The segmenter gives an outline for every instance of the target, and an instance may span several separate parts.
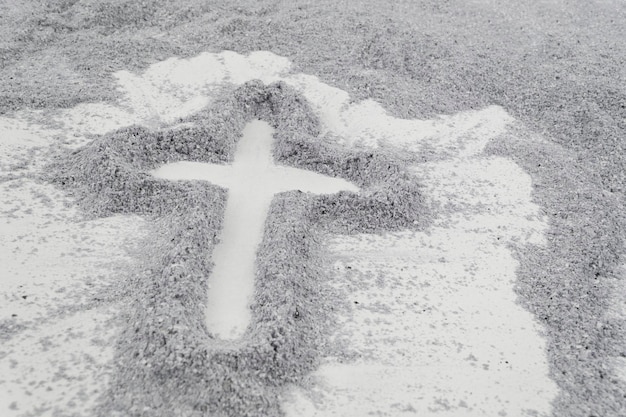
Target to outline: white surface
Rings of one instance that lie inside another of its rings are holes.
[[[33,157],[49,146],[51,142],[50,138],[54,133],[36,126],[31,126],[27,121],[20,118],[0,117],[0,177],[5,175],[14,174],[21,174],[33,171],[39,161]]]
[[[611,296],[609,300],[609,307],[606,316],[608,322],[626,323],[626,264],[622,264],[617,271],[617,276],[614,278],[607,278],[612,281],[612,289],[610,292]],[[615,375],[625,383],[626,383],[626,358],[621,356],[615,356],[609,361],[613,368]]]
[[[341,316],[339,330],[332,336],[349,354],[349,360],[336,356],[327,357],[307,390],[295,389],[287,395],[284,408],[288,416],[438,415],[445,416],[550,415],[550,403],[558,389],[550,379],[541,329],[530,314],[517,305],[514,290],[516,264],[506,243],[542,243],[545,224],[537,217],[537,207],[530,204],[530,180],[513,162],[500,158],[478,158],[470,162],[427,164],[419,170],[431,198],[442,206],[435,226],[422,233],[392,233],[382,236],[335,237],[331,244],[336,286],[353,304],[353,308]]]
[[[93,301],[124,275],[122,271],[132,263],[123,248],[124,241],[141,237],[142,219],[121,216],[89,221],[82,219],[73,207],[73,201],[53,187],[25,179],[17,179],[0,183],[0,296],[0,322],[13,329],[0,344],[0,416],[45,415],[89,415],[98,397],[106,391],[111,372],[115,338],[120,324],[115,321],[120,309],[118,302],[99,304]]]
[[[246,56],[229,51],[218,53],[204,53],[189,59],[171,58],[151,66],[140,75],[121,70],[114,74],[123,97],[118,106],[96,103],[82,104],[73,109],[56,112],[55,120],[63,125],[63,133],[70,133],[70,141],[78,145],[84,143],[89,134],[100,134],[115,129],[136,124],[152,127],[173,126],[182,118],[194,114],[210,102],[221,86],[229,84],[238,85],[257,79],[267,84],[282,80],[304,95],[321,121],[325,131],[335,134],[346,146],[358,143],[373,147],[389,142],[410,148],[429,144],[440,147],[442,152],[450,156],[458,155],[459,150],[469,156],[501,132],[512,119],[501,107],[493,106],[477,111],[473,110],[429,120],[406,120],[390,117],[380,105],[371,99],[353,103],[345,91],[323,83],[316,76],[292,73],[290,60],[266,51],[253,52]],[[26,112],[30,115],[37,112]]]
[[[3,343],[0,349],[0,409],[4,417],[31,415],[91,415],[91,411],[100,395],[105,394],[113,369],[113,359],[115,339],[119,330],[108,321],[119,313],[119,307],[103,307],[42,321],[41,325],[34,326]]]
[[[531,200],[531,179],[511,160],[483,155],[484,146],[504,131],[511,118],[496,107],[443,119],[448,122],[393,120],[375,102],[347,106],[347,95],[334,94],[331,87],[319,94],[320,109],[334,109],[326,119],[329,129],[342,133],[347,144],[358,138],[361,145],[375,148],[386,142],[429,153],[436,162],[425,163],[413,168],[417,181],[423,184],[436,213],[434,225],[423,233],[396,233],[379,236],[334,237],[331,246],[337,288],[353,303],[350,310],[341,314],[339,330],[332,336],[341,348],[339,352],[326,358],[307,386],[286,393],[283,408],[289,417],[322,416],[408,415],[445,416],[549,415],[558,388],[550,379],[542,331],[531,315],[517,304],[514,290],[517,264],[507,243],[543,245],[546,226],[539,209]],[[307,86],[316,84],[312,77],[302,76]]]
[[[54,187],[28,179],[25,175],[40,172],[47,162],[50,148],[60,144],[72,148],[84,145],[92,136],[135,123],[137,119],[128,110],[105,104],[82,104],[70,110],[22,111],[12,116],[0,116],[0,178],[15,175],[17,179],[0,181],[0,319],[3,329],[0,345],[0,413],[1,417],[44,416],[91,416],[99,397],[106,392],[114,368],[113,355],[120,324],[117,320],[121,309],[118,301],[99,303],[94,300],[125,275],[135,260],[128,258],[125,246],[134,244],[143,237],[143,219],[133,216],[117,216],[96,220],[85,220],[77,211],[73,200]]]
[[[285,191],[297,190],[319,194],[330,194],[343,190],[356,192],[359,188],[342,179],[324,176],[314,172],[274,165],[271,154],[273,139],[273,130],[267,122],[253,121],[246,126],[239,141],[232,166],[187,162],[181,162],[165,165],[152,172],[155,177],[177,180],[205,180],[229,189],[220,241],[213,253],[214,268],[210,277],[206,313],[206,321],[209,331],[222,339],[236,339],[243,335],[251,319],[249,305],[252,299],[255,275],[256,252],[263,238],[265,220],[274,194]]]
[[[419,411],[421,415],[523,415],[533,408],[540,415],[549,412],[549,402],[556,394],[556,386],[549,380],[541,330],[527,313],[516,305],[513,290],[516,264],[503,242],[540,243],[544,226],[529,198],[529,177],[510,161],[482,156],[483,145],[500,135],[512,119],[498,106],[424,121],[395,119],[373,100],[351,103],[348,94],[309,75],[291,73],[289,60],[264,51],[243,56],[232,52],[216,54],[207,53],[185,60],[174,58],[151,66],[142,75],[123,71],[116,74],[124,98],[118,105],[84,104],[73,109],[51,112],[24,111],[12,118],[0,116],[0,174],[31,171],[40,168],[44,153],[27,154],[40,145],[43,150],[57,141],[73,148],[89,142],[91,135],[134,124],[168,128],[203,107],[222,84],[240,84],[256,78],[268,83],[282,79],[304,95],[326,129],[347,146],[357,143],[374,148],[388,143],[414,150],[426,150],[439,162],[416,167],[416,176],[427,185],[431,202],[442,205],[435,225],[424,233],[402,233],[383,236],[336,237],[333,244],[338,287],[358,302],[335,336],[356,359],[339,363],[331,356],[317,372],[308,391],[294,387],[283,406],[289,415],[402,415]],[[114,308],[82,313],[75,323],[70,313],[28,328],[3,346],[0,362],[0,415],[20,416],[36,409],[43,415],[68,414],[89,415],[96,391],[105,391],[111,358],[108,349],[91,350],[104,318],[116,315]],[[1,241],[0,253],[4,261],[10,259],[18,246],[24,252],[51,250],[39,236],[33,242]],[[97,257],[116,259],[115,243],[138,232],[121,220],[111,237]],[[50,333],[81,327],[80,340],[56,338],[58,355],[46,353]],[[81,295],[90,276],[83,270],[60,286]],[[48,282],[45,265],[35,264],[35,254],[29,260],[45,284],[39,297],[55,294],[54,278]],[[47,311],[67,310],[65,303],[52,297],[49,308],[22,308],[33,319],[47,315]],[[51,227],[72,228],[75,222],[50,215]],[[8,201],[25,196],[28,188],[6,189]],[[108,282],[109,267],[94,266],[95,275],[102,274],[102,286]],[[73,257],[59,262],[59,271],[82,263]],[[21,294],[1,286],[4,299],[18,299]],[[63,388],[54,395],[46,389],[51,383]],[[27,366],[31,358],[47,365]],[[31,282],[28,274],[12,281]],[[5,407],[18,397],[17,409]],[[96,357],[95,363],[76,359]],[[100,235],[96,224],[89,234]],[[3,221],[13,216],[5,211]]]

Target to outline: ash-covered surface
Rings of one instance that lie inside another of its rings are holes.
[[[319,76],[322,81],[348,91],[353,98],[373,98],[398,117],[422,117],[497,104],[553,145],[538,154],[531,139],[501,152],[511,156],[532,175],[536,185],[535,202],[545,208],[550,218],[550,242],[540,255],[520,253],[521,270],[520,296],[546,327],[551,346],[548,355],[561,391],[554,414],[558,416],[624,415],[626,387],[606,361],[610,353],[624,360],[626,326],[615,321],[604,331],[606,313],[612,309],[604,295],[618,292],[613,283],[625,280],[618,266],[623,263],[625,222],[618,216],[625,211],[624,186],[626,182],[625,147],[625,24],[626,5],[622,0],[527,3],[523,2],[444,2],[433,0],[389,3],[332,1],[279,3],[247,0],[210,2],[165,0],[143,3],[130,0],[99,2],[56,1],[6,2],[0,5],[0,112],[31,108],[52,109],[86,102],[117,101],[113,71],[137,70],[172,56],[192,57],[201,52],[229,49],[242,53],[257,50],[270,50],[293,61],[299,71]],[[592,192],[578,193],[579,185]]]
[[[185,127],[155,132],[135,126],[106,135],[52,163],[46,178],[74,193],[83,208],[96,217],[122,212],[152,216],[153,232],[138,255],[145,263],[142,271],[125,279],[123,291],[131,298],[125,313],[127,324],[119,340],[115,361],[117,369],[112,386],[99,407],[101,415],[152,415],[156,416],[221,414],[228,415],[280,415],[278,396],[286,383],[295,383],[315,368],[326,347],[328,333],[333,324],[333,312],[344,302],[335,296],[323,271],[319,254],[325,234],[420,229],[428,224],[429,212],[414,178],[391,157],[374,152],[343,149],[329,140],[319,140],[319,123],[303,97],[281,82],[269,86],[253,81],[231,91],[205,110],[185,120]],[[252,119],[264,119],[276,129],[275,162],[350,180],[360,186],[363,192],[316,197],[296,191],[278,194],[269,210],[264,239],[258,253],[252,324],[241,341],[221,342],[208,333],[202,318],[212,266],[210,255],[217,241],[226,198],[225,189],[192,181],[170,182],[152,177],[146,172],[164,163],[182,160],[228,163],[245,124]]]

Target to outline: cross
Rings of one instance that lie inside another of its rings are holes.
[[[263,236],[265,220],[274,194],[292,190],[321,194],[332,194],[341,191],[359,192],[358,187],[346,180],[326,176],[310,171],[275,165],[272,157],[273,129],[267,122],[256,120],[247,124],[238,143],[232,165],[223,165],[185,161],[166,164],[151,172],[154,177],[172,180],[204,180],[229,190],[219,242],[213,252],[214,267],[209,282],[207,305],[205,318],[208,330],[216,336],[225,340],[237,339],[243,335],[250,321],[249,303],[253,295],[255,271],[256,253]]]

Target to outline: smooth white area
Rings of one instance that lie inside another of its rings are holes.
[[[211,97],[216,88],[224,84],[242,84],[253,79],[260,79],[267,84],[279,80],[278,75],[290,67],[290,62],[286,59],[264,51],[254,52],[246,57],[230,51],[226,51],[219,54],[205,53],[190,59],[172,58],[153,65],[140,76],[124,71],[117,72],[115,75],[126,98],[123,104],[138,117],[151,123],[174,123],[177,119],[199,111],[211,101]]]
[[[90,415],[97,398],[105,392],[113,367],[114,342],[119,330],[119,323],[114,321],[122,307],[117,301],[96,307],[86,307],[106,289],[115,284],[132,262],[124,249],[127,240],[141,238],[143,219],[130,216],[118,216],[97,220],[84,220],[74,208],[75,203],[56,188],[25,179],[0,182],[0,321],[18,330],[0,343],[0,415],[8,417],[30,415]]]
[[[209,103],[222,86],[237,85],[257,79],[267,84],[282,80],[304,95],[321,121],[325,132],[331,133],[347,146],[358,143],[373,147],[388,143],[410,148],[427,144],[439,145],[447,155],[456,155],[459,150],[470,155],[500,133],[512,119],[500,106],[491,106],[481,110],[473,110],[429,120],[415,120],[399,119],[388,115],[381,105],[372,100],[351,103],[348,92],[324,83],[314,76],[291,72],[291,64],[288,59],[266,51],[253,52],[245,56],[231,51],[218,53],[204,53],[189,59],[172,58],[152,65],[140,75],[124,71],[114,73],[123,97],[119,105],[96,103],[82,104],[72,109],[55,112],[54,118],[60,126],[54,126],[72,146],[79,146],[90,140],[89,136],[136,124],[157,128],[175,126],[181,119],[197,112]],[[0,117],[0,125],[12,119]],[[24,113],[31,117],[39,112],[32,111]]]
[[[48,148],[52,142],[53,133],[40,128],[37,126],[31,126],[27,121],[20,118],[16,118],[0,117],[0,176],[11,174],[33,172],[36,160],[33,157],[35,153],[41,152],[42,148]]]
[[[289,61],[270,52],[256,52],[243,56],[230,51],[217,54],[206,53],[190,59],[173,58],[151,66],[140,75],[124,71],[114,74],[124,97],[117,105],[98,103],[83,104],[68,110],[25,111],[0,118],[0,175],[38,171],[45,161],[45,149],[57,143],[76,148],[89,142],[93,135],[136,124],[157,128],[176,128],[181,118],[192,115],[210,102],[221,87],[258,79],[266,83],[282,80],[302,93],[322,122],[323,129],[345,146],[357,144],[373,148],[390,144],[431,154],[437,162],[416,167],[416,180],[426,183],[432,203],[441,205],[435,226],[424,233],[399,233],[380,236],[335,237],[332,246],[338,288],[359,303],[344,317],[335,338],[340,347],[313,376],[307,389],[295,387],[285,397],[284,408],[289,416],[345,416],[414,414],[417,409],[424,416],[504,415],[548,414],[557,389],[548,377],[542,332],[530,315],[516,305],[513,290],[516,264],[504,242],[542,244],[544,223],[530,200],[530,178],[510,161],[483,155],[484,145],[498,138],[513,119],[501,108],[494,106],[429,120],[405,120],[392,117],[375,101],[351,102],[348,94],[309,75],[292,73]],[[60,236],[78,236],[67,240],[76,256],[94,245],[72,229],[75,223],[65,217],[33,211],[24,222],[42,227],[0,241],[2,264],[15,260],[12,274],[0,275],[1,306],[12,306],[25,316],[26,330],[0,346],[0,414],[12,417],[36,412],[48,416],[70,411],[78,415],[91,415],[90,407],[107,386],[107,371],[111,366],[111,340],[103,342],[103,348],[91,349],[92,342],[103,334],[115,336],[115,328],[101,330],[102,317],[114,317],[115,309],[62,317],[51,316],[50,311],[71,310],[80,296],[90,297],[89,283],[95,274],[105,286],[116,269],[105,265],[76,266],[118,257],[111,251],[120,240],[141,233],[126,223],[86,226],[86,234],[100,237],[98,230],[115,230],[104,248],[83,264],[73,257],[57,259],[51,254],[65,243]],[[4,182],[2,201],[9,203],[30,194],[30,185]],[[20,308],[21,285],[38,290],[36,300],[51,300]],[[209,177],[225,186],[232,176],[215,172],[199,175],[198,179]],[[0,213],[3,222],[8,222],[14,215],[12,207]],[[27,408],[7,408],[15,398]],[[197,170],[191,165],[180,164],[180,171]],[[33,321],[49,315],[52,321]],[[54,204],[62,200],[50,192]],[[53,381],[52,392],[43,381]],[[37,366],[27,367],[36,356]],[[77,335],[68,329],[81,329]],[[343,358],[352,351],[352,359]]]
[[[531,200],[531,179],[513,162],[504,158],[481,156],[475,158],[424,164],[414,169],[439,212],[434,226],[421,233],[405,232],[382,235],[338,236],[330,241],[336,286],[354,307],[340,315],[340,327],[332,337],[340,351],[326,358],[307,389],[295,389],[285,397],[284,410],[288,416],[360,416],[369,415],[482,416],[547,416],[551,414],[551,402],[558,389],[548,376],[549,371],[541,329],[530,314],[518,305],[514,291],[517,264],[507,244],[544,244],[546,224]]]
[[[608,278],[612,283],[611,296],[609,300],[609,307],[606,316],[607,321],[626,323],[626,263],[624,263],[618,268],[616,278]],[[621,379],[622,383],[626,384],[626,358],[619,356],[614,356],[610,361],[616,376]]]
[[[291,190],[321,194],[332,194],[343,190],[357,192],[359,188],[343,179],[329,177],[310,171],[275,165],[272,159],[273,129],[265,122],[259,120],[248,123],[237,146],[233,164],[228,166],[194,162],[180,162],[165,165],[152,172],[155,177],[176,180],[204,180],[229,189],[220,240],[212,256],[214,268],[209,280],[206,320],[208,330],[219,338],[227,340],[240,338],[244,333],[251,319],[249,305],[252,299],[254,287],[256,252],[262,240],[265,222],[274,194]]]
[[[357,103],[351,102],[348,93],[340,89],[321,83],[317,77],[301,74],[288,77],[284,80],[303,94],[312,106],[328,132],[338,136],[339,141],[347,146],[357,144],[375,148],[381,144],[387,143],[406,147],[412,150],[423,148],[427,145],[434,146],[447,155],[469,156],[480,150],[492,138],[502,133],[507,124],[513,120],[500,106],[491,106],[479,111],[471,111],[459,113],[453,116],[443,116],[433,120],[401,119],[390,116],[379,103],[372,100],[365,100]]]

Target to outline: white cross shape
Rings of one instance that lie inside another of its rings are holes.
[[[209,282],[206,316],[206,323],[210,332],[223,339],[235,339],[242,336],[250,321],[250,311],[248,305],[253,293],[257,249],[262,240],[265,221],[274,194],[291,190],[297,190],[318,194],[330,194],[345,191],[359,192],[359,188],[346,180],[326,176],[310,171],[275,165],[272,158],[273,129],[265,122],[258,120],[248,123],[238,144],[232,166],[186,161],[167,164],[153,171],[152,176],[172,180],[204,180],[228,189],[228,194],[220,240],[213,253],[214,267]]]

